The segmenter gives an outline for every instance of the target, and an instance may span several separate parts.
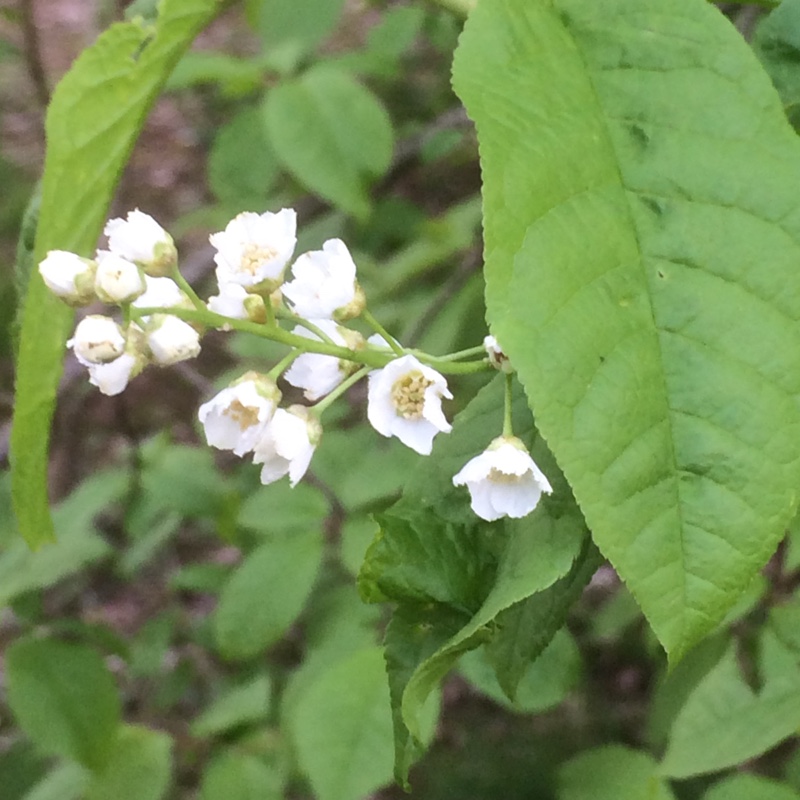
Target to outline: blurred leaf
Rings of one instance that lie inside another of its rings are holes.
[[[797,128],[800,123],[800,0],[784,0],[767,15],[762,18],[756,29],[752,42],[752,46],[779,93],[789,120]]]
[[[559,800],[645,800],[676,800],[667,783],[660,778],[656,761],[648,754],[619,745],[610,745],[581,753],[562,766],[559,772]]]
[[[372,602],[389,599],[401,605],[395,615],[401,616],[387,634],[387,655],[396,727],[398,779],[404,780],[419,739],[419,715],[426,698],[462,653],[490,640],[502,613],[539,592],[544,592],[570,573],[587,540],[584,522],[551,455],[535,432],[524,394],[517,387],[513,405],[514,431],[524,440],[533,441],[532,454],[556,490],[552,496],[544,498],[534,513],[524,519],[485,523],[470,510],[467,492],[452,485],[452,477],[468,459],[481,451],[502,428],[503,404],[503,380],[499,375],[456,417],[452,434],[437,441],[432,455],[415,472],[399,502],[377,517],[381,530],[369,550],[358,581],[363,597]],[[562,624],[567,604],[547,599],[543,614],[536,614],[536,628],[524,627],[520,640],[543,628],[547,632],[529,658],[535,658]],[[411,664],[416,655],[423,661]]]
[[[366,553],[378,530],[378,525],[371,517],[359,516],[347,516],[341,525],[341,542],[340,553],[343,564],[352,574],[357,575],[363,563]]]
[[[46,545],[34,552],[20,539],[16,539],[0,550],[0,608],[27,591],[46,588],[75,573],[87,565],[108,555],[111,549],[97,533],[92,523],[95,516],[112,502],[120,497],[127,485],[129,477],[126,471],[100,472],[84,482],[57,507],[52,518],[59,538],[56,543]]]
[[[283,800],[282,780],[273,768],[254,756],[229,750],[216,755],[204,772],[200,794],[200,800]]]
[[[322,559],[322,536],[319,528],[312,528],[290,537],[278,539],[264,544],[251,553],[233,574],[223,589],[214,617],[215,636],[221,653],[227,658],[242,659],[254,656],[274,643],[282,636],[301,612],[312,589]]]
[[[3,789],[3,800],[20,800],[40,779],[49,763],[28,741],[17,741],[6,747],[0,754],[0,785]]]
[[[483,179],[487,319],[526,388],[540,430],[564,470],[597,544],[631,590],[673,663],[717,626],[773,552],[797,506],[800,454],[794,443],[800,424],[797,375],[800,368],[800,225],[796,188],[800,179],[800,149],[766,76],[740,34],[712,4],[687,0],[584,2],[580,0],[479,2],[466,23],[454,66],[454,85],[478,127]]]
[[[279,172],[279,166],[269,143],[264,127],[263,115],[258,109],[244,108],[218,130],[208,159],[208,181],[211,189],[219,201],[238,211],[264,208],[271,189]]]
[[[259,32],[267,48],[288,42],[296,43],[301,52],[310,52],[333,31],[344,7],[344,0],[247,0],[251,17],[255,20]]]
[[[104,767],[94,774],[86,790],[85,800],[153,800],[161,800],[166,794],[171,782],[172,760],[172,739],[164,733],[133,725],[120,726],[114,741],[111,757]]]
[[[786,604],[773,606],[770,610],[768,624],[770,628],[785,646],[793,650],[796,654],[800,654],[800,597],[794,595]]]
[[[390,164],[393,148],[393,134],[391,120],[378,98],[347,73],[330,67],[317,66],[300,77],[277,85],[267,95],[264,107],[265,120],[271,143],[278,157],[287,169],[309,189],[355,217],[364,219],[371,209],[367,189],[369,180],[382,176]]]
[[[397,495],[419,461],[419,456],[397,440],[380,437],[371,426],[364,424],[351,428],[327,431],[316,453],[312,468],[314,472],[335,494],[340,503],[350,512]]]
[[[208,563],[197,563],[183,566],[170,577],[170,588],[175,591],[185,591],[216,594],[220,592],[232,571],[232,567],[226,564]]]
[[[563,627],[552,639],[536,660],[528,662],[526,670],[518,684],[514,701],[510,701],[499,684],[493,668],[483,648],[476,649],[463,655],[459,662],[459,670],[477,689],[508,710],[518,713],[533,713],[543,711],[559,704],[578,685],[581,675],[581,659],[576,643],[570,634]]]
[[[150,107],[174,65],[197,33],[222,9],[218,0],[164,0],[156,26],[131,22],[115,24],[78,57],[53,94],[46,120],[47,144],[34,261],[39,262],[50,249],[63,249],[85,255],[94,250],[116,182]],[[66,341],[74,314],[34,276],[25,299],[16,375],[16,395],[10,454],[13,473],[14,503],[22,536],[33,546],[54,538],[47,491],[47,470],[49,434]]]
[[[84,792],[89,780],[89,773],[77,763],[67,762],[54,767],[48,775],[39,782],[24,796],[23,800],[83,800]]]
[[[251,58],[242,58],[222,53],[208,52],[191,52],[184,55],[169,76],[165,89],[175,91],[208,84],[217,86],[224,97],[235,98],[246,96],[259,90],[264,83],[265,64],[259,59]]]
[[[688,698],[676,716],[670,734],[668,747],[661,766],[661,772],[669,777],[680,778],[721,770],[762,754],[796,732],[800,726],[800,668],[767,679],[757,694],[745,683],[737,662],[735,648],[730,646],[717,665],[708,672]]]
[[[131,676],[136,677],[156,676],[163,671],[164,662],[172,640],[176,625],[176,614],[170,609],[149,620],[138,632],[131,643],[129,658],[129,668]]]
[[[308,686],[293,706],[287,722],[301,769],[308,777],[316,797],[320,800],[354,800],[363,797],[391,780],[393,747],[391,714],[385,666],[380,648],[374,647],[361,651],[333,665]]]
[[[265,674],[261,674],[247,682],[229,689],[212,703],[191,725],[192,736],[203,738],[217,735],[239,726],[265,719],[269,712],[271,693],[271,685],[269,677]]]
[[[283,481],[260,487],[247,496],[240,509],[237,524],[264,536],[275,537],[292,536],[322,529],[325,519],[329,512],[329,504],[323,493],[316,487],[301,483],[292,489],[287,481]]]
[[[36,745],[44,751],[71,758],[93,769],[103,768],[111,755],[115,735],[120,722],[120,702],[113,679],[97,652],[85,646],[46,639],[24,638],[16,641],[7,650],[6,661],[8,696],[9,705],[20,726]]]
[[[716,784],[702,796],[702,800],[800,800],[800,795],[788,786],[766,778],[747,774],[732,776]]]

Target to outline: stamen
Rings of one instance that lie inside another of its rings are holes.
[[[252,275],[256,274],[263,264],[275,258],[279,253],[273,248],[258,245],[251,242],[243,247],[240,269],[242,272],[246,272]]]
[[[259,411],[258,407],[245,406],[239,399],[234,399],[230,404],[223,412],[223,414],[232,418],[239,426],[242,431],[259,423],[258,415]]]
[[[417,369],[404,375],[395,382],[391,391],[391,398],[398,415],[406,419],[421,419],[425,396],[425,391],[432,383]]]

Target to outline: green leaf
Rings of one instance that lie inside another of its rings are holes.
[[[255,14],[258,29],[266,45],[272,47],[290,42],[296,43],[302,51],[308,52],[314,49],[335,27],[342,11],[344,0],[250,0],[250,4],[256,6]]]
[[[668,0],[643,6],[640,0],[502,0],[478,5],[467,22],[454,67],[454,84],[477,126],[482,161],[488,320],[526,389],[540,429],[564,471],[596,541],[634,595],[674,663],[717,624],[773,552],[797,504],[800,454],[794,444],[800,423],[800,272],[800,218],[796,188],[800,179],[798,144],[773,89],[742,37],[712,5],[694,0]]]
[[[788,119],[797,128],[800,123],[800,0],[783,0],[780,5],[764,17],[756,29],[752,44],[755,51],[772,80],[781,97]]]
[[[81,800],[89,779],[89,773],[77,763],[67,762],[57,766],[44,778],[40,781],[24,796],[23,800]]]
[[[531,713],[543,711],[559,704],[578,683],[581,675],[581,664],[580,653],[574,640],[565,629],[561,629],[552,639],[536,660],[527,662],[526,669],[517,685],[514,700],[510,701],[497,679],[494,669],[483,648],[469,652],[462,657],[459,663],[459,670],[477,689],[508,710],[518,713]]]
[[[230,689],[218,698],[192,723],[191,732],[193,736],[202,738],[217,735],[242,725],[264,720],[269,712],[271,693],[271,684],[267,674],[261,674],[243,684]]]
[[[382,175],[389,166],[393,149],[393,134],[391,122],[386,111],[376,96],[345,72],[331,67],[317,66],[299,78],[279,84],[267,94],[264,109],[266,124],[272,146],[285,167],[306,187],[353,216],[362,219],[369,215],[370,203],[366,190],[369,181]]]
[[[392,726],[385,666],[380,648],[372,647],[360,651],[334,665],[317,677],[292,706],[288,721],[289,729],[301,769],[308,777],[316,797],[320,800],[354,800],[365,796],[390,781],[392,773]]]
[[[478,519],[469,507],[467,491],[453,486],[452,477],[468,459],[484,449],[503,427],[503,378],[499,376],[456,417],[451,435],[438,441],[430,458],[418,469],[401,498],[389,511],[377,517],[382,530],[369,550],[359,578],[361,593],[369,601],[393,600],[401,605],[387,635],[387,655],[396,727],[396,773],[402,782],[421,739],[420,715],[426,699],[462,653],[490,640],[503,627],[502,614],[530,597],[545,592],[570,573],[588,539],[582,517],[558,468],[541,439],[536,438],[531,452],[555,489],[553,496],[544,498],[535,512],[525,519],[487,523]],[[540,637],[535,651],[527,651],[528,660],[537,656],[563,622],[566,606],[548,595],[533,617],[536,626],[523,625],[521,639]],[[514,431],[523,439],[534,438],[531,416],[523,392],[516,390],[513,403]]]
[[[765,674],[765,683],[757,694],[743,680],[737,661],[735,647],[731,645],[718,663],[698,684],[676,716],[670,734],[668,747],[661,766],[661,772],[669,777],[680,778],[721,770],[762,754],[796,732],[800,726],[800,670],[793,662],[793,669],[772,670]]]
[[[221,652],[229,659],[242,659],[254,656],[278,640],[301,612],[311,592],[322,558],[322,538],[320,529],[310,529],[302,534],[267,542],[251,553],[234,573],[223,590],[214,617],[215,636]]]
[[[280,800],[284,797],[281,780],[277,773],[265,763],[254,756],[228,751],[214,757],[204,773],[200,795],[200,800]]]
[[[733,776],[715,785],[703,795],[702,800],[800,800],[800,795],[786,785],[766,778],[747,774]]]
[[[265,486],[260,486],[247,496],[240,509],[237,524],[260,535],[273,537],[303,535],[310,531],[321,530],[330,509],[329,503],[321,489],[302,483],[292,489],[288,482],[278,482]]]
[[[46,121],[47,146],[35,250],[36,264],[51,249],[62,249],[86,255],[94,249],[116,182],[150,107],[173,66],[195,36],[221,8],[220,0],[164,0],[156,26],[133,22],[115,24],[80,55],[53,94]],[[48,291],[38,275],[32,278],[25,301],[16,374],[16,396],[10,455],[13,473],[14,503],[22,536],[33,546],[54,538],[48,504],[47,475],[49,433],[66,341],[73,317],[72,312]]]
[[[170,786],[172,766],[172,739],[164,733],[133,725],[125,725],[120,728],[114,741],[112,755],[103,768],[94,774],[86,791],[85,800],[162,800]]]
[[[657,774],[658,765],[649,754],[618,745],[609,745],[582,753],[562,766],[559,772],[559,800],[646,800],[676,800],[668,785]]]
[[[108,555],[110,548],[93,527],[93,518],[110,503],[121,496],[128,484],[128,474],[123,471],[97,473],[86,481],[58,506],[53,515],[55,529],[59,537],[57,542],[32,552],[22,539],[15,538],[6,545],[0,544],[0,608],[26,592],[46,588],[77,572],[87,565]]]
[[[86,646],[45,639],[24,638],[17,641],[8,648],[6,662],[9,705],[21,728],[43,751],[71,758],[94,770],[103,767],[111,756],[114,739],[120,720],[120,702],[113,679],[98,654]]]
[[[279,166],[268,140],[264,127],[263,116],[258,109],[246,108],[237,114],[218,130],[208,159],[208,183],[218,200],[237,210],[259,209],[266,206],[269,192],[279,172]]]

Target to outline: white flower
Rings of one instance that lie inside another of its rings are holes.
[[[92,364],[88,365],[90,383],[95,386],[105,395],[112,396],[119,394],[125,389],[137,366],[137,358],[132,354],[126,352],[112,361],[102,364]]]
[[[117,218],[109,220],[103,232],[108,236],[110,251],[141,266],[148,274],[155,276],[167,275],[177,262],[177,253],[172,237],[150,216],[136,209],[128,214],[126,219]]]
[[[160,365],[169,365],[198,356],[200,351],[199,334],[190,324],[173,316],[160,314],[152,317],[146,329],[146,341],[154,362]]]
[[[304,353],[295,360],[284,376],[288,383],[295,387],[304,389],[304,397],[310,401],[316,401],[329,393],[345,379],[358,365],[330,356],[314,353]],[[337,345],[357,349],[363,346],[363,337],[356,332],[340,328],[334,321],[327,319],[311,321]],[[320,342],[320,337],[302,326],[296,326],[292,333]]]
[[[342,320],[358,316],[363,309],[364,303],[363,295],[356,281],[356,266],[345,244],[339,238],[325,241],[322,250],[305,253],[298,258],[292,268],[294,280],[284,285],[282,291],[292,304],[294,313],[307,319],[336,318]]]
[[[243,212],[230,221],[223,232],[212,234],[209,240],[217,251],[214,257],[219,285],[235,283],[245,287],[255,287],[273,289],[280,285],[285,267],[292,255],[296,242],[296,212],[291,209],[283,209],[276,213],[267,212],[261,215],[251,212]]]
[[[46,257],[39,265],[38,269],[47,287],[56,295],[71,304],[77,305],[89,303],[94,299],[94,277],[96,266],[94,261],[82,258],[71,252],[54,250],[48,252]]]
[[[137,308],[149,308],[192,307],[191,302],[175,281],[167,277],[153,277],[145,275],[145,291],[131,304]]]
[[[368,395],[368,418],[373,427],[384,436],[397,436],[404,444],[423,455],[431,454],[433,437],[440,431],[449,432],[451,428],[444,415],[441,405],[442,398],[452,398],[444,377],[412,356],[407,355],[390,362],[386,367],[370,373]]]
[[[265,427],[274,414],[281,395],[274,382],[265,376],[252,372],[248,372],[232,385],[221,391],[213,398],[201,406],[198,413],[200,420],[204,427],[206,438],[209,445],[224,450],[232,450],[238,457],[252,451],[263,434]]]
[[[98,251],[97,268],[95,275],[95,292],[102,301],[112,304],[120,304],[134,300],[144,292],[146,287],[142,271],[135,263],[109,251]]]
[[[494,368],[505,373],[510,373],[514,371],[505,353],[503,352],[494,336],[488,335],[484,339],[483,345],[488,355],[489,361]]]
[[[482,519],[492,521],[502,517],[521,518],[531,513],[537,505],[543,493],[552,494],[552,488],[546,477],[536,465],[522,442],[515,437],[501,437],[495,439],[484,452],[469,461],[453,479],[455,486],[467,485],[471,496],[471,508]]]
[[[110,317],[99,315],[89,315],[80,321],[76,327],[73,337],[67,342],[67,346],[72,348],[79,362],[86,366],[111,362],[121,356],[125,349],[126,339],[120,326]]]
[[[314,451],[321,437],[322,429],[317,419],[309,414],[307,408],[300,406],[291,406],[288,410],[278,409],[274,415],[256,446],[253,461],[257,464],[263,464],[260,479],[263,484],[271,484],[287,474],[290,478],[290,485],[294,487],[307,470]]]

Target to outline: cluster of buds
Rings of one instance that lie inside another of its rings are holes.
[[[180,276],[173,240],[155,220],[138,210],[106,224],[108,247],[91,260],[63,251],[51,251],[38,268],[49,289],[73,306],[99,301],[121,307],[123,323],[105,315],[84,316],[68,345],[89,371],[90,381],[106,394],[118,394],[147,364],[168,365],[199,355],[201,332],[207,327],[250,330],[268,338],[291,343],[294,350],[268,373],[247,372],[200,407],[199,416],[209,445],[242,456],[251,454],[265,485],[288,475],[293,487],[305,474],[322,434],[320,414],[354,382],[368,375],[367,420],[384,437],[395,437],[421,455],[430,455],[435,435],[452,430],[441,404],[452,397],[445,377],[430,364],[448,361],[405,349],[366,311],[366,299],[356,277],[356,265],[346,245],[337,238],[325,242],[320,250],[300,254],[291,265],[291,279],[285,278],[296,247],[296,213],[288,208],[275,213],[241,213],[209,239],[215,251],[217,292],[204,303]],[[553,491],[521,441],[512,435],[508,419],[503,434],[452,479],[456,486],[467,485],[475,514],[487,520],[524,517],[536,507],[542,494]],[[482,356],[475,368],[494,367],[508,374],[511,366],[492,336],[478,350]],[[276,382],[281,376],[312,404],[281,407],[282,394]],[[360,316],[376,333],[368,338],[346,324]],[[291,334],[280,327],[281,320],[291,320]]]

